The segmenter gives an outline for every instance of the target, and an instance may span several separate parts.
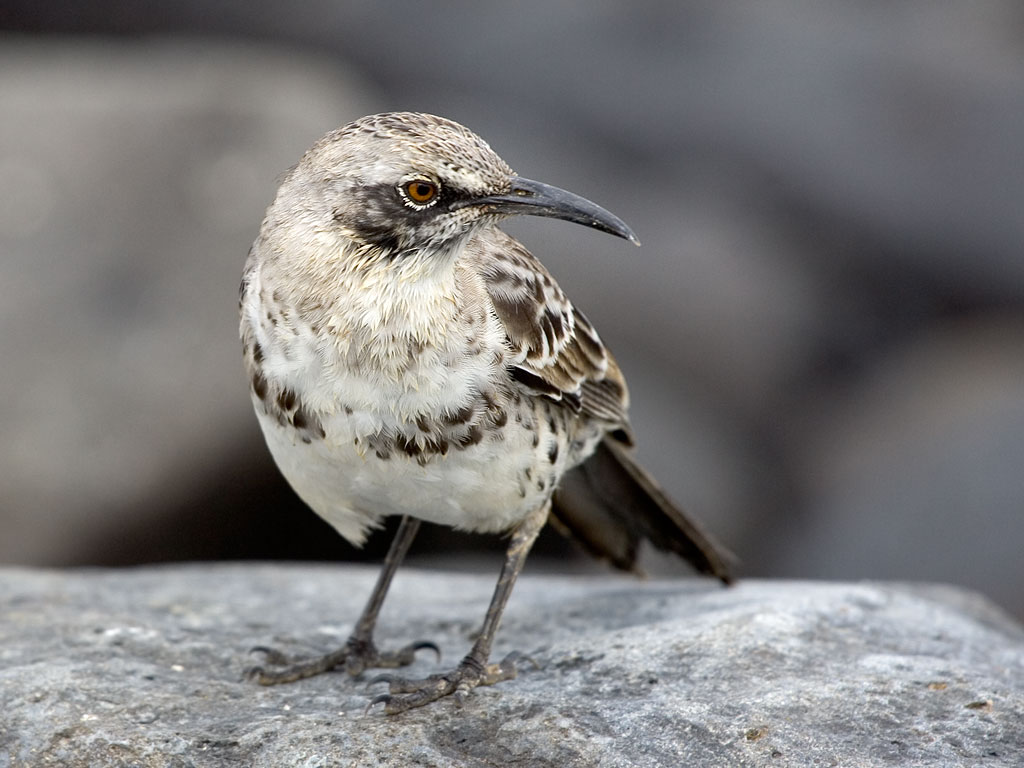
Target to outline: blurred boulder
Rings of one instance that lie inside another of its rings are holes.
[[[1024,561],[1020,531],[1024,499],[1024,321],[996,316],[970,323],[950,324],[895,351],[843,398],[826,403],[808,423],[798,471],[806,480],[808,512],[779,532],[778,572],[833,578],[849,577],[939,579],[979,588],[1019,615],[1024,615]]]
[[[240,45],[176,42],[128,44],[7,40],[0,49],[0,239],[3,251],[0,270],[0,434],[1,561],[28,563],[80,562],[96,538],[115,551],[125,530],[157,524],[156,512],[171,495],[185,500],[248,445],[261,444],[250,410],[237,339],[237,288],[243,260],[274,190],[274,180],[326,129],[373,109],[365,89],[342,70],[292,53]]]

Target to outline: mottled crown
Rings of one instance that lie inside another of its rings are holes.
[[[363,152],[383,156],[393,156],[398,160],[430,166],[436,171],[448,177],[450,182],[462,178],[466,184],[478,183],[482,185],[478,192],[490,192],[506,184],[513,171],[491,148],[482,138],[464,126],[448,119],[428,114],[411,112],[392,112],[367,116],[351,123],[324,137],[324,141],[351,142]]]

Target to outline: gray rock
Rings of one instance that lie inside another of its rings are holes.
[[[265,689],[242,679],[249,646],[259,643],[310,655],[342,643],[375,577],[375,568],[217,565],[110,571],[0,570],[0,766],[560,766],[1012,766],[1024,762],[1024,631],[983,598],[951,587],[750,581],[728,590],[705,582],[525,577],[517,587],[497,643],[496,656],[518,649],[531,655],[539,667],[524,664],[519,679],[475,691],[461,709],[449,700],[393,718],[365,710],[368,695],[362,682],[337,674]],[[490,595],[492,576],[405,570],[398,575],[377,635],[383,646],[429,636],[443,647],[445,668],[463,655]],[[421,658],[409,672],[427,675],[439,668],[432,658]]]

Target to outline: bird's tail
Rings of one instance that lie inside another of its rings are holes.
[[[635,462],[629,450],[607,436],[590,457],[563,477],[553,499],[551,522],[569,536],[577,540],[591,553],[623,570],[636,571],[637,548],[641,538],[646,538],[658,549],[674,552],[687,560],[700,572],[715,576],[727,584],[732,582],[731,568],[734,558],[669,498],[649,474]]]

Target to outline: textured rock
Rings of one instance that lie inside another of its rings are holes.
[[[171,566],[120,571],[0,570],[0,766],[560,766],[1012,766],[1024,762],[1024,631],[979,596],[947,587],[749,581],[727,590],[703,581],[645,583],[621,579],[523,578],[512,600],[495,653],[518,649],[536,659],[516,680],[475,691],[460,709],[450,700],[394,718],[365,710],[366,686],[339,673],[269,689],[242,680],[249,646],[262,642],[296,654],[324,651],[343,641],[376,573],[371,567]],[[382,646],[430,636],[443,648],[445,669],[464,653],[489,597],[492,576],[405,571],[398,576],[379,628]],[[427,653],[410,671],[426,675],[438,668]]]

